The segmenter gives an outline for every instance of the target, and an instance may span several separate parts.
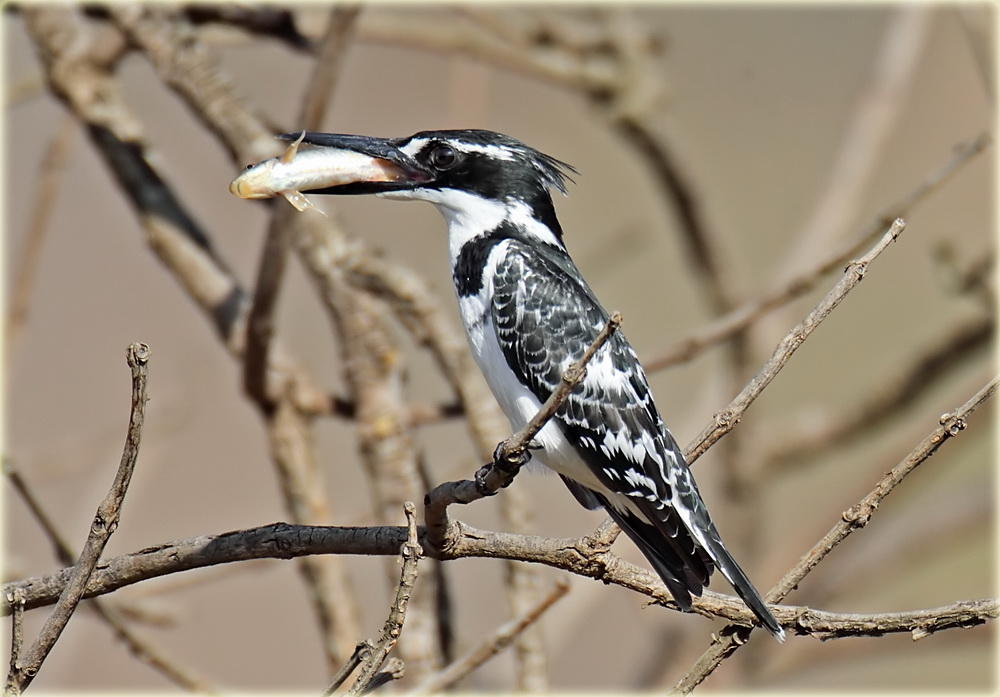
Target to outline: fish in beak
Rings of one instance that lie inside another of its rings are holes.
[[[283,196],[298,210],[317,209],[302,192],[349,194],[363,194],[404,189],[429,181],[433,175],[396,147],[391,139],[303,131],[299,134],[282,134],[277,138],[292,142],[282,155],[250,166],[230,183],[229,191],[240,198],[255,199]]]

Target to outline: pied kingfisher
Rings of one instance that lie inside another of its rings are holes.
[[[582,355],[608,321],[608,315],[568,254],[549,190],[565,191],[565,181],[574,168],[502,134],[483,130],[424,131],[399,140],[323,133],[287,134],[282,139],[348,152],[353,163],[359,153],[373,159],[353,178],[339,170],[334,186],[309,189],[314,194],[374,194],[385,198],[423,200],[435,204],[447,222],[450,260],[461,315],[474,358],[514,430],[524,427],[559,383],[563,371]],[[768,631],[782,641],[784,632],[744,572],[724,546],[679,447],[660,417],[636,353],[620,332],[614,334],[589,363],[585,377],[539,434],[533,456],[558,473],[578,502],[590,510],[603,507],[645,555],[681,608],[689,611],[692,594],[699,596],[716,566]]]

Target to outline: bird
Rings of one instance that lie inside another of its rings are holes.
[[[569,254],[552,199],[553,190],[565,195],[576,169],[509,136],[485,129],[422,131],[408,137],[392,138],[313,132],[283,134],[278,138],[325,151],[333,164],[340,153],[365,156],[378,167],[361,167],[353,178],[340,167],[330,186],[322,186],[322,175],[313,176],[306,194],[373,195],[382,198],[434,203],[447,223],[449,256],[458,306],[472,355],[513,430],[523,428],[559,384],[563,372],[579,358],[607,324],[609,316]],[[604,509],[644,555],[681,609],[691,611],[692,596],[700,596],[717,568],[767,631],[781,642],[785,633],[764,600],[724,544],[677,442],[664,424],[638,356],[619,330],[592,356],[584,377],[537,435],[529,455],[557,473],[576,500],[587,509]]]

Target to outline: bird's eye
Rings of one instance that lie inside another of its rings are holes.
[[[428,156],[428,161],[430,165],[439,170],[445,170],[450,168],[457,164],[459,157],[457,152],[450,145],[442,144],[433,149]]]

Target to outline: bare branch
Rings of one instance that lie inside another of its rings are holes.
[[[132,375],[131,406],[129,422],[122,457],[112,487],[98,507],[82,552],[51,614],[40,631],[34,643],[20,659],[14,660],[5,685],[5,693],[20,694],[31,683],[74,612],[86,589],[91,576],[107,542],[117,527],[121,508],[136,462],[145,412],[149,353],[149,346],[141,343],[133,343],[127,349],[126,356]]]
[[[840,521],[818,542],[801,559],[765,596],[769,603],[781,602],[834,548],[855,531],[865,527],[883,499],[909,474],[947,442],[966,428],[966,419],[997,390],[998,379],[994,378],[955,412],[943,415],[939,426],[879,481],[873,490],[856,504],[844,512]],[[726,659],[745,643],[752,628],[730,625],[724,629],[691,668],[675,686],[674,691],[681,694],[687,694],[700,684]],[[995,614],[997,604],[993,603],[989,611]],[[871,629],[863,621],[860,626]]]
[[[323,692],[323,697],[328,697],[336,691],[362,662],[368,659],[374,647],[369,640],[366,639],[358,643],[350,656],[341,669],[334,676],[329,687]]]
[[[843,514],[842,519],[782,579],[767,595],[769,602],[778,602],[794,589],[809,572],[838,544],[855,531],[865,527],[883,499],[909,474],[940,448],[943,443],[958,435],[967,426],[966,420],[975,410],[993,395],[999,381],[995,377],[975,395],[953,413],[943,415],[940,420],[940,426],[933,431],[899,463],[889,471],[869,494]]]
[[[435,694],[443,692],[509,646],[518,635],[540,618],[542,614],[569,591],[570,585],[565,581],[560,581],[552,590],[528,611],[497,628],[489,637],[445,668],[431,676],[412,690],[411,694]]]
[[[19,670],[20,658],[23,646],[23,617],[25,602],[23,591],[16,588],[6,597],[12,609],[11,640],[9,667],[9,675],[13,675]],[[4,690],[6,695],[8,690]]]
[[[419,560],[422,555],[422,548],[418,540],[415,507],[412,502],[407,502],[404,506],[407,522],[407,540],[401,547],[402,569],[394,600],[379,638],[374,644],[367,659],[361,664],[359,676],[347,694],[352,696],[365,694],[374,688],[372,684],[377,672],[396,643],[401,633],[406,617],[407,606],[417,578]]]
[[[792,355],[805,340],[863,278],[871,262],[895,240],[906,226],[902,219],[897,219],[879,241],[864,256],[851,262],[840,280],[810,313],[781,340],[769,360],[727,407],[715,415],[712,423],[698,435],[684,452],[688,463],[692,463],[716,442],[735,427],[749,406],[784,366]]]
[[[182,21],[170,21],[175,11],[164,6],[123,4],[109,6],[108,12],[129,38],[141,48],[163,80],[187,101],[193,112],[218,137],[237,163],[255,162],[277,154],[279,147],[270,131],[264,127],[262,119],[252,112],[244,100],[237,96],[231,79],[220,68],[218,59],[204,44],[196,39],[192,28]]]
[[[104,561],[96,570],[86,591],[86,598],[106,594],[125,586],[179,572],[220,564],[268,558],[287,559],[310,555],[397,555],[401,544],[407,540],[408,529],[398,526],[350,527],[299,526],[277,523],[266,526],[166,543]],[[665,607],[677,608],[661,581],[650,571],[620,559],[609,551],[613,536],[572,538],[550,538],[481,530],[458,522],[459,538],[448,552],[437,550],[426,541],[426,531],[419,531],[426,556],[442,559],[481,558],[507,559],[544,565],[638,592]],[[14,591],[23,592],[26,610],[54,604],[73,569],[65,569],[50,576],[31,578],[4,584],[0,614],[9,615]],[[705,590],[702,597],[694,599],[692,609],[698,614],[750,626],[756,619],[739,598]],[[809,631],[796,627],[796,617],[812,608],[776,604],[771,608],[780,624],[802,634]],[[856,621],[856,615],[828,613],[820,630],[832,633]],[[996,601],[981,601],[993,603],[981,617],[991,620]],[[910,613],[899,613],[899,628]]]
[[[130,652],[139,659],[146,663],[183,689],[205,693],[216,691],[201,678],[194,676],[189,670],[178,665],[149,641],[138,636],[125,622],[126,609],[99,598],[92,598],[88,606],[99,616],[126,645]],[[4,468],[9,480],[29,509],[53,546],[55,555],[63,566],[72,566],[75,560],[74,554],[30,488],[9,460],[4,459]]]
[[[493,462],[485,465],[476,473],[475,479],[444,483],[429,492],[424,498],[425,516],[429,540],[433,546],[446,549],[450,546],[454,531],[449,530],[447,507],[455,503],[467,504],[493,494],[511,483],[522,465],[527,461],[527,451],[531,441],[560,407],[569,394],[584,377],[587,363],[621,325],[621,315],[615,312],[602,330],[580,358],[564,372],[559,385],[549,396],[532,419],[518,432],[497,446]]]

